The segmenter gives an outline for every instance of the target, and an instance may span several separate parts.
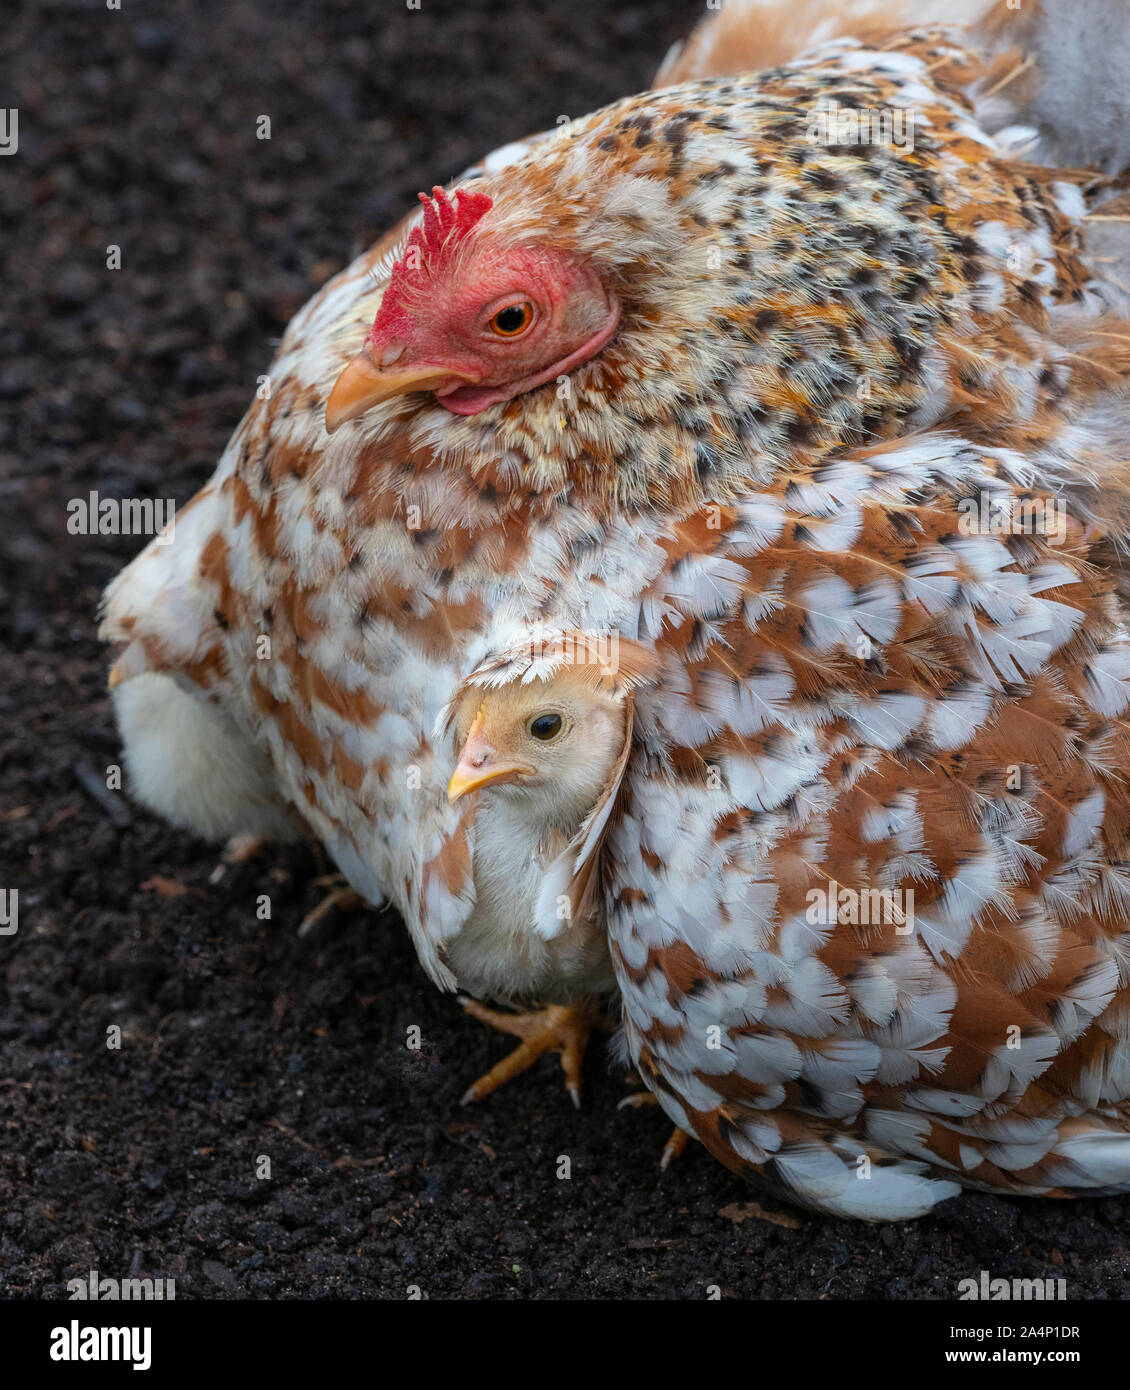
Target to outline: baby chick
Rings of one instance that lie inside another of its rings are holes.
[[[445,954],[461,985],[475,994],[507,999],[536,996],[548,1002],[563,1002],[580,993],[612,989],[606,942],[590,916],[575,920],[566,877],[567,850],[608,789],[609,780],[625,748],[627,717],[625,702],[610,689],[600,689],[573,668],[565,668],[551,679],[487,690],[473,688],[464,696],[458,716],[459,760],[447,789],[450,802],[475,793],[479,798],[474,827],[474,875],[476,902],[473,914]]]
[[[447,792],[451,803],[474,794],[473,857],[475,904],[468,921],[445,948],[445,958],[464,990],[507,1002],[536,1000],[547,1007],[528,1014],[501,1014],[468,1000],[465,1007],[481,1020],[522,1038],[524,1045],[469,1090],[464,1100],[481,1098],[553,1046],[562,1050],[568,1091],[578,1103],[580,1060],[600,999],[614,993],[614,978],[596,896],[598,850],[632,746],[632,690],[648,663],[633,647],[616,670],[589,658],[589,649],[580,644],[568,649],[579,661],[546,669],[512,657],[482,667],[465,683],[450,711],[460,755]]]

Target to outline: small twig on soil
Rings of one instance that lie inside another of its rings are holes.
[[[798,1218],[789,1214],[768,1211],[755,1201],[730,1203],[719,1210],[717,1214],[739,1225],[751,1217],[789,1229],[799,1229],[802,1223]]]
[[[376,1167],[387,1161],[387,1155],[380,1154],[365,1158],[357,1158],[352,1155],[343,1155],[332,1161],[335,1169]],[[306,1150],[327,1160],[331,1155],[324,1149],[313,1145],[303,1139],[293,1130],[284,1124],[281,1120],[274,1118],[268,1122],[270,1126],[275,1128]]]
[[[122,829],[130,824],[130,815],[124,803],[107,789],[103,780],[84,759],[80,759],[72,764],[72,771],[83,788],[104,810],[114,825]]]
[[[293,1130],[284,1124],[281,1120],[274,1118],[268,1122],[270,1126],[275,1128],[306,1150],[327,1160],[330,1156],[326,1150],[311,1144],[303,1139]]]

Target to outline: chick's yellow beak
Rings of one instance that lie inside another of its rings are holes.
[[[516,781],[523,777],[533,775],[536,771],[535,767],[526,762],[501,756],[489,742],[484,732],[485,712],[480,710],[469,732],[461,752],[458,764],[449,782],[447,793],[449,803],[454,803],[463,796],[486,787]]]
[[[531,775],[536,771],[531,765],[518,762],[507,762],[489,763],[478,769],[466,768],[461,760],[449,783],[447,794],[449,802],[454,803],[462,796],[489,786],[518,781],[523,777]]]
[[[325,408],[326,432],[332,434],[344,423],[360,416],[379,402],[413,391],[425,391],[471,379],[466,373],[456,372],[449,367],[432,364],[403,365],[399,363],[381,368],[366,347],[342,371],[332,389]]]

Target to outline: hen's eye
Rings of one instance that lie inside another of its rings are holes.
[[[532,321],[533,315],[532,305],[527,301],[517,303],[505,306],[494,314],[489,323],[490,328],[495,334],[505,337],[516,337],[527,329]]]
[[[562,718],[559,713],[544,713],[535,717],[529,724],[529,733],[537,740],[547,742],[557,737],[561,731],[563,723]]]

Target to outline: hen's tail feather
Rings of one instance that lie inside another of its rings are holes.
[[[998,94],[1012,102],[1014,118],[1035,128],[1040,138],[1028,158],[1054,167],[1095,169],[1116,176],[1130,167],[1130,95],[1125,76],[1130,67],[1130,30],[1124,0],[1028,0],[1019,8],[1010,8],[1005,0],[997,0],[981,22],[970,30],[972,45],[988,55],[1010,54],[1014,59]]]
[[[981,19],[993,0],[799,0],[728,0],[719,10],[700,23],[686,42],[670,50],[653,83],[654,88],[711,77],[766,70],[786,63],[821,43],[846,36],[871,44],[901,28],[969,24]]]
[[[732,1134],[730,1144],[746,1161],[745,1174],[791,1202],[835,1216],[870,1221],[915,1219],[967,1187],[987,1192],[1064,1198],[1120,1194],[1130,1190],[1130,1133],[1095,1113],[1060,1123],[1055,1134],[1036,1146],[992,1144],[982,1139],[965,1137],[959,1148],[966,1167],[947,1172],[934,1155],[886,1152],[851,1134],[822,1134],[817,1124],[788,1116],[789,1138],[772,1156],[744,1150],[741,1132]],[[758,1115],[762,1131],[773,1115]]]
[[[986,60],[987,68],[967,94],[978,106],[978,115],[993,131],[1012,125],[1033,126],[1032,161],[1059,167],[1095,169],[1115,176],[1130,168],[1130,89],[1124,77],[1130,69],[1130,25],[1126,20],[1125,0],[1029,0],[1011,7],[1007,0],[731,0],[701,23],[686,42],[669,53],[652,85],[663,86],[690,80],[770,69],[788,62],[830,40],[848,38],[881,48],[900,30],[965,30],[963,42]]]

